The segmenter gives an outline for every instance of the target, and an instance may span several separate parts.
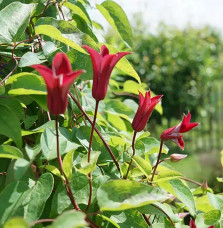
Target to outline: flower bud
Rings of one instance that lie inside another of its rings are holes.
[[[204,180],[201,186],[201,189],[205,191],[207,191],[208,187],[207,180]]]
[[[170,157],[171,162],[177,162],[187,157],[187,155],[183,154],[171,154]]]

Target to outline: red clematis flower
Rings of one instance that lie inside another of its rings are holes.
[[[120,52],[116,54],[109,54],[109,52],[108,48],[104,45],[101,46],[101,48],[100,53],[88,46],[84,45],[83,44],[83,48],[87,49],[90,55],[92,61],[93,69],[93,82],[92,95],[95,100],[99,101],[104,99],[106,95],[109,81],[111,74],[112,71],[115,66],[120,59],[124,56],[128,54],[130,54],[130,52]]]
[[[194,220],[190,220],[190,228],[197,228],[197,226],[195,224]],[[214,228],[214,225],[210,226],[208,227],[210,228]]]
[[[153,111],[155,107],[159,102],[161,98],[164,95],[159,95],[152,98],[151,99],[150,91],[148,91],[147,93],[146,91],[145,97],[143,96],[141,92],[139,92],[139,106],[132,123],[132,128],[137,132],[138,132],[142,131],[145,127],[147,122]]]
[[[163,141],[171,139],[173,141],[183,150],[184,148],[184,143],[183,138],[182,140],[183,135],[179,133],[184,133],[189,131],[198,125],[200,123],[190,123],[191,117],[190,111],[189,113],[188,111],[188,116],[184,115],[182,122],[180,124],[166,130],[161,134],[161,140]]]
[[[52,66],[52,70],[49,68],[43,65],[34,65],[30,66],[32,67],[38,71],[43,77],[45,81],[47,88],[47,102],[48,108],[51,114],[57,115],[62,114],[65,112],[67,106],[68,100],[68,93],[69,89],[73,82],[80,74],[84,72],[83,70],[73,71],[72,70],[71,63],[70,63],[68,58],[64,53],[60,52],[61,53],[57,53],[53,60]]]

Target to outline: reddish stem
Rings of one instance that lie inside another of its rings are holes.
[[[133,152],[129,165],[126,175],[125,174],[124,179],[127,179],[130,169],[130,168],[132,164],[132,158],[134,157],[135,153],[135,141],[137,132],[135,130],[134,132],[132,142],[132,146]]]
[[[154,167],[151,179],[151,183],[153,181],[157,167],[158,167],[161,155],[163,145],[163,141],[161,139],[159,152],[158,156],[157,161]]]
[[[66,190],[69,197],[75,209],[76,210],[80,210],[80,209],[74,198],[71,190],[69,181],[66,176],[63,170],[62,161],[59,151],[59,139],[58,122],[58,115],[55,116],[56,127],[56,131],[57,147],[57,158],[60,170],[62,176],[64,177],[65,181],[64,180]]]
[[[151,224],[149,221],[149,220],[145,214],[142,214],[143,217],[145,221],[150,228]]]
[[[92,143],[93,139],[93,135],[96,122],[97,115],[99,103],[99,101],[96,101],[94,116],[91,132],[89,143],[88,154],[88,163],[90,163],[90,158]],[[89,197],[88,204],[85,210],[85,212],[87,212],[90,206],[92,197],[92,178],[91,171],[88,175],[89,181],[89,188],[90,192],[89,193]]]
[[[104,144],[113,160],[116,166],[120,173],[120,168],[118,163],[111,149],[99,131],[95,126],[94,129]],[[77,100],[73,95],[73,94],[69,92],[69,94],[72,99],[78,107],[79,109],[83,114],[89,122],[92,126],[93,124],[93,123],[87,114],[83,109],[80,104]]]
[[[41,220],[34,221],[29,225],[33,226],[40,223],[50,222],[54,222],[56,220],[54,219],[39,219]]]

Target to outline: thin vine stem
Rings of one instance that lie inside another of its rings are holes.
[[[62,160],[59,152],[59,138],[58,123],[59,123],[58,120],[58,115],[55,116],[56,130],[57,152],[57,158],[61,174],[64,178],[65,187],[68,195],[75,209],[76,210],[80,210],[80,209],[74,198],[71,190],[69,181],[66,176],[63,170]]]
[[[149,227],[151,226],[151,224],[149,220],[145,214],[142,214],[142,216]]]
[[[185,177],[180,177],[180,179],[190,182],[197,185],[202,186],[202,184],[196,181],[189,179]]]
[[[151,205],[159,210],[165,214],[170,221],[173,227],[175,227],[175,225],[169,215],[162,209],[156,205],[155,204],[151,204]]]
[[[95,132],[96,132],[104,144],[108,151],[116,166],[119,172],[120,172],[120,168],[118,163],[111,149],[108,144],[105,140],[103,136],[101,134],[99,130],[95,127],[94,128]],[[80,104],[77,100],[70,91],[69,94],[71,98],[75,103],[79,109],[83,114],[91,125],[93,125],[93,123],[89,117]]]
[[[163,141],[161,139],[159,152],[158,156],[157,161],[154,167],[151,179],[151,183],[153,181],[155,174],[156,171],[159,164],[160,159],[163,145]]]
[[[96,101],[94,116],[91,132],[89,143],[88,154],[88,163],[90,163],[91,148],[92,146],[93,137],[94,129],[96,122],[98,109],[99,103],[99,101]],[[89,197],[88,204],[85,210],[85,212],[87,212],[90,206],[92,197],[92,178],[91,171],[88,175],[89,181]]]
[[[53,222],[56,220],[54,219],[41,219],[39,220],[34,221],[29,225],[32,226],[33,226],[40,223]]]
[[[130,161],[126,175],[125,174],[124,179],[127,179],[132,163],[132,160],[135,154],[135,141],[137,132],[135,130],[134,132],[132,142],[132,147],[133,153]]]

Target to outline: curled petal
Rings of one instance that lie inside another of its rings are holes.
[[[63,80],[63,86],[68,86],[70,87],[74,80],[81,74],[85,72],[84,70],[77,70],[79,71],[75,71],[68,74],[64,75]]]
[[[56,54],[53,60],[52,66],[53,74],[54,72],[57,76],[62,74],[62,75],[71,73],[72,71],[71,63],[70,62],[68,58],[65,53],[61,52],[60,52]]]
[[[179,135],[178,138],[174,139],[171,139],[182,149],[180,150],[184,150],[184,143],[183,138],[182,140],[183,135]]]
[[[131,54],[131,52],[120,52],[116,54],[111,63],[111,68],[115,68],[114,67],[120,59],[126,55]]]
[[[179,131],[180,133],[184,133],[191,130],[192,129],[198,125],[200,123],[190,123],[191,117],[191,115],[189,111],[187,116],[185,115],[184,115]]]
[[[53,73],[51,69],[43,65],[32,65],[31,67],[38,71],[42,76],[44,79],[47,86],[48,87],[52,88],[54,86]]]

